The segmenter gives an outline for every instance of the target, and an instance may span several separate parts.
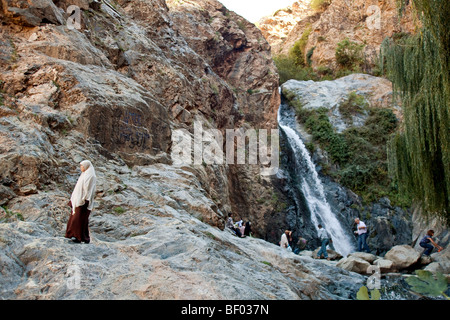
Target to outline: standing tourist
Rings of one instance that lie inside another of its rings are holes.
[[[86,243],[90,242],[89,230],[88,226],[89,216],[93,208],[96,186],[96,177],[95,170],[92,164],[88,159],[80,163],[81,174],[73,191],[69,204],[72,210],[67,225],[65,237],[70,239],[77,244],[82,242]]]
[[[358,242],[357,240],[358,247],[357,251],[364,251],[370,254],[370,250],[367,244],[367,235],[368,237],[367,231],[367,227],[365,223],[358,218],[355,218],[355,222],[357,226],[357,230],[354,233],[358,235]]]

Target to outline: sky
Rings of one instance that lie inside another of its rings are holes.
[[[261,18],[268,15],[273,14],[276,10],[287,7],[292,4],[296,0],[219,0],[226,8],[240,15],[248,20],[253,23],[257,22]]]

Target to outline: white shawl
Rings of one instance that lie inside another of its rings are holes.
[[[82,172],[79,178],[71,196],[72,210],[72,214],[76,213],[75,212],[75,208],[85,205],[85,201],[89,201],[89,205],[87,209],[92,210],[93,206],[96,187],[96,177],[95,170],[92,164],[89,160],[85,160],[80,163],[86,170]]]

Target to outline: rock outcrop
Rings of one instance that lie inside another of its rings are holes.
[[[282,94],[292,103],[294,100],[307,110],[313,110],[321,108],[325,108],[329,109],[329,118],[331,123],[338,132],[342,132],[351,125],[363,126],[364,122],[367,117],[364,112],[352,115],[351,121],[340,111],[339,107],[349,96],[352,93],[363,96],[367,104],[371,107],[391,108],[397,113],[398,118],[401,118],[401,109],[397,106],[393,105],[392,96],[392,83],[386,79],[365,74],[359,74],[355,73],[332,81],[324,80],[326,81],[305,81],[289,80],[282,85]]]
[[[332,128],[333,132],[345,134],[349,130],[360,128],[364,130],[371,110],[376,109],[382,110],[387,109],[393,113],[399,122],[403,121],[401,108],[393,104],[392,97],[392,84],[386,79],[365,74],[352,74],[335,80],[315,81],[304,81],[290,80],[284,83],[281,87],[282,94],[296,113],[297,129],[302,135],[304,142],[314,146],[311,156],[316,165],[324,187],[328,202],[341,223],[349,234],[353,233],[352,226],[354,218],[360,216],[369,228],[368,244],[373,252],[379,255],[383,255],[395,245],[410,244],[412,235],[412,223],[409,211],[391,204],[390,200],[386,197],[382,197],[370,203],[364,203],[358,192],[340,184],[338,179],[329,174],[339,170],[339,166],[333,161],[325,148],[313,138],[311,131],[307,128],[305,116],[301,118],[306,112],[324,110]],[[353,96],[360,99],[359,111],[353,112],[341,107]],[[379,149],[385,149],[386,145],[381,145]],[[328,168],[328,172],[324,172],[323,168]]]
[[[261,166],[173,164],[171,156],[174,130],[183,129],[192,138],[194,121],[198,121],[207,129],[276,128],[276,110],[279,104],[278,77],[271,59],[269,46],[256,28],[215,1],[199,0],[186,3],[157,0],[127,1],[12,1],[1,1],[0,52],[0,165],[0,227],[1,299],[353,299],[364,279],[332,266],[324,266],[311,259],[282,252],[278,246],[257,238],[240,239],[223,230],[225,215],[230,212],[252,222],[254,235],[263,238],[269,233],[278,239],[283,220],[276,222],[277,190],[271,177],[260,177]],[[78,163],[87,158],[95,165],[98,179],[94,210],[90,216],[91,243],[86,245],[71,244],[63,237],[70,210],[67,203],[79,174]],[[80,11],[67,12],[73,3]]]
[[[2,121],[2,205],[17,196],[45,189],[54,189],[63,183],[69,173],[69,165],[83,158],[68,151],[76,149],[70,142],[80,139],[86,143],[79,150],[94,149],[108,160],[124,161],[129,166],[171,162],[172,130],[185,129],[193,136],[194,121],[199,121],[205,128],[221,130],[225,137],[225,129],[252,128],[256,130],[276,128],[276,111],[279,104],[278,77],[270,55],[270,48],[258,29],[216,1],[199,1],[186,3],[158,1],[120,1],[116,3],[89,1],[70,2],[30,1],[26,4],[13,1],[2,1],[2,14],[5,22],[0,31],[2,35],[0,64],[4,70],[0,80],[2,103],[1,109]],[[203,186],[219,208],[215,222],[223,225],[224,213],[233,211],[236,215],[253,221],[256,233],[264,238],[268,224],[262,217],[273,215],[274,207],[271,203],[258,203],[257,199],[270,197],[277,191],[270,178],[259,178],[260,166],[213,165],[193,167]],[[68,28],[70,20],[76,13],[67,13],[68,6],[75,4],[79,8],[80,28]],[[243,189],[248,196],[242,198]]]
[[[335,51],[338,43],[345,39],[365,45],[364,50],[364,55],[369,64],[376,62],[377,57],[380,46],[385,37],[389,37],[394,34],[409,33],[415,32],[417,22],[413,17],[410,6],[406,6],[406,10],[400,17],[395,0],[386,0],[382,1],[374,0],[356,0],[352,1],[344,0],[333,0],[329,5],[320,10],[315,11],[311,9],[300,10],[280,10],[271,17],[260,20],[259,27],[271,45],[274,54],[287,54],[294,44],[306,30],[310,31],[304,51],[305,56],[308,51],[313,50],[311,58],[313,67],[321,66],[336,67]],[[290,13],[290,19],[297,22],[294,27],[284,28],[284,32],[280,32],[274,21],[285,20],[286,11]],[[292,6],[303,7],[308,5],[302,1],[297,1],[297,5]]]
[[[276,55],[280,53],[283,47],[283,44],[286,40],[293,29],[296,28],[299,23],[305,24],[305,21],[310,21],[316,17],[314,12],[310,6],[310,0],[302,0],[293,2],[289,7],[281,8],[273,13],[271,16],[261,18],[257,24],[263,35],[271,45],[273,54]]]

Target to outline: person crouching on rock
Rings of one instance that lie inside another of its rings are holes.
[[[231,218],[232,214],[231,211],[228,215],[228,218],[226,222],[226,227],[230,228],[238,237],[246,237],[244,236],[243,236],[239,228],[235,227],[232,217]]]
[[[434,247],[436,247],[440,252],[443,248],[434,242],[432,238],[434,234],[434,230],[428,230],[427,233],[422,239],[419,244],[419,245],[425,249],[423,253],[426,256],[430,256],[431,253]]]
[[[96,185],[96,177],[95,170],[92,164],[88,159],[80,163],[81,174],[73,191],[69,204],[72,210],[67,225],[65,237],[71,239],[73,242],[78,243],[84,242],[89,244],[90,240],[88,225],[89,216],[93,207]]]

